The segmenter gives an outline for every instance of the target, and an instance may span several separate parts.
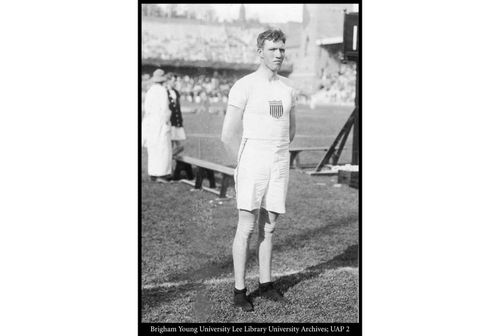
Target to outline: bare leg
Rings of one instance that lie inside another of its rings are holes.
[[[252,212],[245,210],[239,210],[239,218],[236,232],[233,243],[233,259],[235,283],[235,288],[240,290],[245,288],[245,282],[246,264],[249,248],[249,239],[254,229],[258,213],[258,209]]]
[[[184,150],[184,148],[181,143],[181,141],[177,140],[172,140],[173,150],[173,156],[175,156],[177,155]]]
[[[265,209],[261,208],[260,210],[259,223],[259,237],[257,251],[259,263],[259,279],[260,283],[266,283],[271,281],[271,272],[272,250],[272,237],[275,227],[277,219],[279,215],[278,213],[270,212]]]

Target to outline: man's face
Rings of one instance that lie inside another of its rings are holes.
[[[168,78],[162,83],[163,86],[167,88],[171,88],[172,87],[171,82],[172,84],[172,79]]]
[[[278,71],[281,66],[285,56],[285,45],[282,40],[274,42],[269,40],[265,40],[263,47],[258,49],[259,57],[261,58],[261,62],[268,68],[272,71]]]

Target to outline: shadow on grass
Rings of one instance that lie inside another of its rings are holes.
[[[212,262],[201,268],[185,272],[172,275],[169,280],[173,282],[179,281],[188,280],[188,284],[168,288],[162,287],[155,287],[146,289],[142,289],[142,303],[143,309],[148,306],[151,308],[174,300],[188,292],[201,289],[203,286],[202,282],[205,280],[218,277],[222,274],[232,273],[233,269],[233,265],[232,256],[229,256],[221,262]],[[282,277],[275,282],[276,287],[285,292],[290,288],[294,286],[301,281],[317,276],[325,270],[335,268],[349,266],[357,267],[358,261],[358,245],[352,245],[341,254],[329,261],[312,266],[297,274]],[[307,230],[300,234],[292,236],[282,241],[277,245],[273,246],[274,251],[284,250],[288,249],[298,241],[306,242],[316,237],[328,234],[334,229],[352,222],[358,220],[358,215],[344,217],[333,225],[329,224],[319,228]],[[249,259],[247,265],[248,268],[257,263],[257,257],[253,254]]]
[[[296,274],[281,277],[274,282],[275,286],[284,293],[302,281],[310,279],[318,276],[326,270],[344,267],[358,267],[358,244],[350,246],[341,254],[326,262],[321,263],[307,268],[303,271]],[[142,290],[142,310],[164,304],[177,298],[185,294],[190,291],[202,291],[204,286],[199,279],[198,282],[192,282],[182,285],[168,288],[160,287],[156,287]],[[248,294],[252,300],[258,296],[258,289]]]
[[[191,282],[186,284],[167,288],[163,287],[157,287],[145,289],[142,289],[141,293],[142,299],[142,310],[146,310],[147,306],[148,308],[155,307],[171,300],[176,297],[180,296],[186,292],[191,291],[198,290],[204,286],[200,283]]]
[[[341,254],[326,262],[321,263],[307,268],[301,272],[281,277],[274,282],[275,287],[284,293],[302,281],[310,279],[318,276],[326,270],[334,269],[344,267],[358,267],[358,263],[359,253],[358,244],[350,246]],[[252,298],[258,297],[258,290],[251,292],[249,296]]]
[[[211,262],[202,268],[174,274],[167,280],[173,282],[187,280],[196,282],[220,276],[221,274],[232,273],[233,269],[233,263],[232,256],[229,256],[220,262]],[[358,216],[356,215],[344,217],[332,224],[328,224],[319,228],[306,230],[300,234],[291,236],[284,240],[273,246],[273,252],[284,251],[291,248],[291,246],[296,246],[297,242],[301,242],[305,245],[308,240],[315,239],[315,237],[326,235],[336,228],[344,226],[358,220]],[[251,253],[247,262],[247,268],[258,263],[255,253]]]

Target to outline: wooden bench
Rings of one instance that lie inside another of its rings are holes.
[[[306,166],[300,166],[299,154],[303,151],[328,151],[329,147],[298,147],[294,148],[289,148],[290,154],[290,168],[303,168]]]
[[[186,172],[189,180],[195,178],[195,182],[184,180],[180,181],[192,185],[196,189],[203,189],[216,194],[221,198],[225,198],[227,190],[230,185],[234,186],[234,168],[229,167],[218,164],[200,159],[187,156],[177,156],[173,158],[176,160],[176,167],[174,171],[173,178],[175,180],[179,180],[182,171]],[[222,174],[221,186],[220,191],[215,190],[216,186],[214,173],[216,172]],[[209,180],[209,188],[205,188],[202,184],[205,177]],[[192,167],[193,165],[196,167],[194,177]]]

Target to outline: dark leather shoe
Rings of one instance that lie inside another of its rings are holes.
[[[242,290],[234,290],[234,305],[239,308],[246,312],[250,312],[254,310],[253,306],[246,294],[246,288]]]
[[[274,287],[272,282],[268,282],[263,284],[259,283],[259,296],[260,296],[267,299],[278,302],[286,302],[288,301],[284,298],[282,293]]]

